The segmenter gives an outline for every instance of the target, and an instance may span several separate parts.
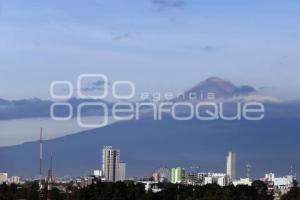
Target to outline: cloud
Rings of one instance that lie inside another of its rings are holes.
[[[260,86],[258,89],[262,91],[263,90],[275,90],[279,89],[279,88],[268,86]]]
[[[187,1],[188,0],[151,0],[152,4],[156,6],[161,10],[162,9],[173,8],[177,8],[184,7],[186,5]]]
[[[112,41],[113,40],[118,41],[122,40],[131,39],[133,38],[133,35],[131,33],[127,32],[125,33],[111,32]]]
[[[210,44],[181,44],[183,45],[178,45],[179,48],[184,51],[191,52],[201,52],[205,53],[209,54],[207,53],[212,53],[216,51],[217,49],[218,51],[218,47]]]
[[[214,50],[214,47],[210,45],[206,45],[200,49],[204,50],[202,51],[210,52]]]
[[[90,91],[96,91],[103,90],[103,87],[99,87],[91,86],[92,87],[87,87],[80,89],[85,92]]]
[[[89,85],[89,86],[81,88],[81,90],[86,92],[91,91],[98,91],[103,90],[104,86],[106,85],[110,85],[110,83],[108,82],[106,82],[102,80],[98,80],[94,82]]]
[[[103,90],[104,86],[108,86],[111,84],[108,82],[106,82],[102,80],[99,80],[92,82],[88,84],[84,87],[81,87],[81,91],[85,92],[94,91],[99,91]],[[64,92],[68,92],[68,89],[64,88],[62,88],[61,91]],[[76,88],[73,90],[76,92],[80,89]],[[0,103],[1,105],[1,100]]]
[[[93,86],[104,86],[106,84],[110,84],[108,83],[107,83],[103,80],[99,80],[92,83]]]

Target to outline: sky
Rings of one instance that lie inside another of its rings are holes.
[[[298,0],[157,0],[90,0],[86,1],[72,0],[46,0],[42,1],[34,0],[0,0],[0,98],[11,99],[16,99],[37,97],[46,99],[50,97],[49,88],[52,81],[57,80],[71,81],[75,83],[78,76],[83,73],[98,73],[107,74],[109,81],[122,80],[132,80],[136,85],[137,91],[163,92],[168,91],[182,91],[211,76],[218,76],[240,85],[248,84],[272,94],[288,99],[300,98],[300,55],[300,4]]]

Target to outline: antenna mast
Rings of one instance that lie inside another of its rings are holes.
[[[39,180],[39,190],[40,194],[39,195],[39,199],[43,199],[43,191],[42,176],[42,168],[43,152],[43,130],[44,129],[40,128],[40,135],[39,150],[39,177],[40,175]]]
[[[252,166],[250,164],[246,164],[247,174],[247,178],[251,179],[250,178],[250,176],[251,168]]]

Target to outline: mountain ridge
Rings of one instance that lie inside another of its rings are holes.
[[[280,100],[276,98],[259,94],[257,90],[253,87],[248,85],[236,86],[231,82],[218,77],[210,77],[205,80],[200,82],[193,87],[183,92],[185,98],[184,98],[180,96],[172,100],[175,101],[188,101],[192,100],[187,98],[192,94],[195,94],[196,98],[191,101],[204,101],[208,99],[207,96],[209,93],[214,95],[215,101],[250,101],[248,100],[263,101],[280,102]],[[19,119],[27,118],[50,117],[50,108],[54,101],[50,100],[45,100],[37,98],[29,98],[31,99],[10,100],[0,99],[0,120]],[[81,99],[73,97],[66,101],[72,105],[74,115],[76,116],[77,112],[77,108],[80,103],[89,102],[101,102],[107,104],[109,111],[115,102],[105,100],[85,99]],[[68,111],[61,108],[57,109],[57,113],[63,116],[68,116]],[[83,114],[87,116],[92,116],[96,114],[90,110],[86,110]],[[101,115],[101,111],[100,113],[95,113]]]
[[[93,169],[99,169],[101,166],[101,148],[105,145],[113,145],[121,150],[121,158],[128,164],[130,176],[141,175],[141,176],[150,175],[153,169],[160,166],[178,166],[201,165],[204,172],[210,169],[217,171],[225,171],[225,156],[228,150],[232,150],[236,151],[238,156],[238,168],[239,174],[243,174],[243,163],[249,161],[256,166],[253,174],[261,174],[268,169],[283,173],[284,169],[288,169],[290,162],[295,161],[297,165],[300,164],[296,159],[299,155],[299,133],[295,130],[300,130],[299,119],[266,119],[258,122],[244,121],[200,121],[196,120],[184,121],[179,122],[169,118],[159,121],[148,118],[139,121],[117,122],[106,127],[85,131],[59,138],[44,141],[44,151],[45,163],[49,159],[49,155],[53,153],[55,157],[55,173],[58,175],[70,175],[77,176],[82,175],[88,171],[91,173]],[[24,175],[30,175],[34,176],[38,171],[38,155],[39,141],[34,141],[15,146],[5,147],[0,147],[0,171],[7,171],[11,174]],[[273,147],[282,144],[286,144],[289,148],[282,149]],[[274,164],[268,167],[269,162]],[[275,154],[277,158],[273,158]]]

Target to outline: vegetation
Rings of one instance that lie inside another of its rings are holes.
[[[109,183],[97,182],[85,188],[81,188],[73,187],[72,185],[66,186],[67,190],[63,192],[54,187],[51,195],[53,200],[178,200],[176,199],[183,200],[273,200],[273,195],[268,193],[266,185],[263,182],[255,181],[252,186],[248,186],[242,185],[234,187],[234,186],[221,187],[214,184],[202,186],[194,186],[176,185],[168,183],[158,185],[158,187],[162,189],[162,191],[155,193],[151,191],[146,192],[143,184],[140,183],[136,184],[132,182],[125,182]],[[8,186],[4,184],[0,186],[0,200],[28,199],[29,200],[38,200],[38,183],[30,183],[20,186],[12,184]],[[296,187],[291,190],[291,192],[283,197],[283,200],[295,200],[294,195],[298,195],[299,200],[299,188]]]
[[[281,200],[300,200],[300,188],[298,186],[298,182],[296,181],[294,181],[294,187],[292,187],[290,191],[286,194],[282,196]]]

